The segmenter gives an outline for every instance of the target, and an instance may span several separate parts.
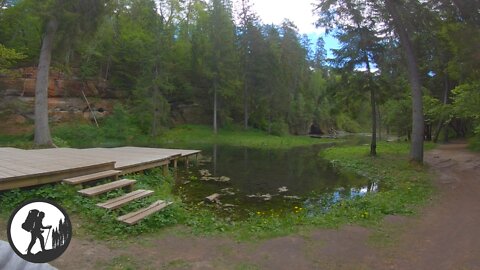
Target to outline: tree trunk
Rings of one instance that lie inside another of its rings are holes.
[[[398,12],[394,0],[385,0],[386,7],[392,18],[393,24],[398,35],[406,57],[408,70],[408,74],[412,93],[412,131],[410,157],[411,160],[419,163],[423,163],[423,151],[424,129],[423,100],[422,102],[422,91],[418,66],[412,43],[401,17]]]
[[[378,136],[379,134],[378,138],[381,142],[382,140],[382,121],[381,116],[380,107],[377,102],[376,106],[377,104],[377,115],[378,131]]]
[[[215,78],[214,80],[213,86],[214,90],[214,106],[213,111],[214,109],[213,116],[213,128],[214,134],[217,134],[218,130],[217,121],[217,82]]]
[[[433,142],[436,143],[438,142],[439,135],[444,125],[448,125],[448,123],[444,123],[445,119],[441,118],[436,129],[435,128]],[[444,90],[443,103],[445,106],[448,102],[448,95],[450,88],[447,74],[445,74]]]
[[[35,129],[34,142],[36,146],[54,146],[53,144],[49,127],[48,108],[48,95],[49,71],[54,39],[58,26],[58,22],[56,18],[51,18],[47,24],[45,34],[42,41],[42,45],[39,60],[35,89]]]
[[[373,83],[373,81],[371,75],[370,63],[367,54],[365,54],[365,61],[367,69],[368,83],[369,89],[370,87],[371,103],[371,111],[372,129],[372,133],[370,149],[370,154],[371,156],[375,156],[377,155],[376,148],[377,144],[376,140],[377,134],[377,117],[376,106],[375,89]]]
[[[248,89],[247,80],[247,76],[245,73],[244,78],[244,87],[243,91],[244,107],[244,129],[248,129],[248,122],[249,118],[248,109]]]
[[[376,119],[377,115],[376,111],[375,92],[374,88],[370,86],[371,102],[372,114],[371,112],[372,120],[372,134],[370,150],[370,155],[372,156],[376,156],[376,137],[377,123]]]
[[[157,83],[158,77],[158,66],[155,66],[155,81],[153,85],[153,109],[152,130],[152,137],[156,137],[158,134],[158,127],[159,109],[159,100],[158,102],[159,96],[159,88]]]

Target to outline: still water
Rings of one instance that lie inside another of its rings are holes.
[[[297,207],[308,207],[314,205],[320,205],[327,210],[329,206],[343,199],[358,196],[362,196],[369,192],[375,192],[379,186],[359,176],[338,173],[329,162],[321,158],[319,154],[326,146],[320,146],[302,147],[285,150],[259,149],[218,145],[202,148],[202,155],[197,166],[191,166],[188,171],[179,172],[178,181],[174,191],[180,195],[185,203],[212,209],[220,215],[236,218],[241,218],[258,211],[274,211],[278,213],[291,211]],[[215,203],[204,202],[206,197],[215,193],[221,195]]]

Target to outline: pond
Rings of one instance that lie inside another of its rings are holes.
[[[272,212],[280,214],[290,211],[296,211],[300,208],[305,209],[319,204],[326,209],[332,204],[340,200],[357,196],[362,196],[369,192],[374,192],[379,188],[376,184],[356,175],[339,174],[329,162],[319,157],[319,152],[323,150],[326,146],[319,145],[285,150],[259,149],[218,145],[214,145],[203,149],[198,164],[185,171],[179,171],[175,191],[183,200],[187,204],[205,207],[211,209],[220,215],[235,219],[241,219],[254,212]],[[206,197],[216,193],[220,195],[215,201],[209,203]]]

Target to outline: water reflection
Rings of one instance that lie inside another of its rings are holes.
[[[228,205],[228,215],[242,216],[250,212],[289,209],[294,205],[320,206],[327,210],[331,205],[343,199],[363,196],[370,192],[375,192],[379,189],[378,185],[356,175],[340,175],[332,168],[328,162],[320,158],[318,153],[322,150],[321,146],[296,148],[287,150],[270,150],[235,147],[220,145],[215,145],[203,149],[201,161],[195,171],[191,171],[182,176],[190,181],[188,185],[179,185],[177,189],[186,203],[197,204],[213,193],[219,193],[221,205]],[[219,179],[228,179],[228,181],[215,181]],[[224,207],[215,207],[221,211]]]

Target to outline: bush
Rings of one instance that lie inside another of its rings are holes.
[[[285,136],[289,134],[289,128],[287,124],[285,122],[281,121],[274,121],[271,125],[271,129],[270,133],[273,135],[278,136]]]
[[[338,128],[345,131],[353,133],[356,133],[361,131],[361,128],[359,124],[354,120],[347,115],[345,114],[341,114],[336,118],[337,126]]]

